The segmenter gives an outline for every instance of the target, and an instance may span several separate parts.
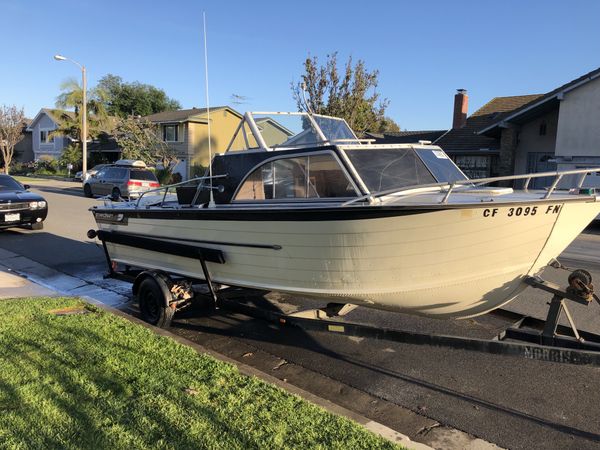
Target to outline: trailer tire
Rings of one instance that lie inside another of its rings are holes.
[[[165,292],[153,277],[147,276],[140,284],[137,290],[137,297],[142,317],[147,322],[161,328],[168,328],[174,316],[175,310],[168,305],[170,299],[165,298]]]

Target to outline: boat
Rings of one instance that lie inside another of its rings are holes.
[[[105,201],[104,205],[91,208],[110,263],[158,271],[195,280],[205,280],[209,272],[213,282],[224,285],[301,295],[424,316],[447,318],[465,318],[484,314],[508,303],[528,286],[523,280],[544,270],[600,212],[600,201],[594,192],[581,188],[584,176],[599,169],[587,169],[469,180],[441,148],[428,142],[385,145],[359,139],[344,120],[310,113],[248,112],[243,117],[224,153],[215,154],[205,176],[144,193],[137,201],[124,202]],[[530,179],[550,176],[555,180],[545,190],[529,190]]]

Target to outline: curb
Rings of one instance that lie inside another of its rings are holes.
[[[13,176],[15,176],[34,179],[45,180],[63,181],[68,182],[78,182],[72,176],[72,178],[57,176],[47,175],[25,174],[17,174]]]

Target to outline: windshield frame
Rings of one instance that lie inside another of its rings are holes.
[[[387,189],[375,190],[371,189],[360,168],[356,166],[347,150],[369,151],[374,152],[378,150],[408,150],[413,152],[418,161],[422,163],[424,167],[435,182],[430,185],[438,185],[450,184],[454,181],[463,181],[469,179],[447,154],[438,146],[402,144],[388,144],[386,145],[377,145],[367,146],[357,145],[341,146],[339,147],[352,173],[363,189],[368,195],[373,195],[383,191],[404,190],[408,188],[415,188],[424,184],[422,183],[416,183],[403,186],[391,187]],[[465,177],[455,180],[440,180],[436,174],[429,166],[427,162],[421,155],[421,150],[426,150],[442,152],[450,164],[456,169],[456,173]]]
[[[294,148],[311,147],[336,144],[341,145],[356,144],[360,144],[361,141],[347,123],[345,119],[318,114],[310,114],[306,112],[246,112],[235,131],[229,144],[224,152],[235,151],[242,151],[263,150],[270,151]],[[276,145],[268,145],[261,132],[261,128],[257,124],[257,120],[267,117],[275,121],[278,116],[286,117],[295,116],[305,117],[309,121],[316,139],[314,142],[293,143],[295,137],[300,136],[303,132],[297,133],[290,137],[289,143],[284,142]],[[337,123],[342,127],[337,131],[348,137],[342,138],[332,138],[328,137],[323,129],[324,122]],[[239,136],[243,136],[247,148],[234,148],[234,143]],[[249,143],[248,134],[251,134],[257,146],[252,148]]]

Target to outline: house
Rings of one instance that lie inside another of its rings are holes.
[[[30,159],[25,160],[37,160],[44,156],[50,157],[57,160],[62,155],[63,149],[75,141],[72,137],[51,134],[61,127],[64,115],[74,118],[74,112],[57,109],[42,108],[28,126],[27,130],[31,135],[31,144]],[[89,159],[92,154],[100,154],[102,160],[109,161],[115,161],[120,158],[121,150],[113,137],[105,133],[101,133],[95,140],[88,140],[87,150]]]
[[[93,140],[87,144],[87,148],[88,156],[94,154],[95,154],[101,158],[96,159],[107,162],[114,162],[120,159],[122,150],[117,143],[116,139],[112,135],[102,132]]]
[[[480,130],[479,135],[502,140],[506,143],[501,152],[501,159],[506,160],[506,171],[512,170],[516,173],[537,172],[556,168],[566,170],[600,166],[600,67],[539,97],[513,111],[498,118]],[[600,175],[588,175],[587,184],[600,187]]]
[[[208,138],[208,113],[206,108],[193,108],[183,110],[162,112],[143,117],[158,126],[161,137],[176,153],[180,161],[174,171],[180,173],[184,179],[203,175],[209,163]],[[216,153],[222,153],[227,149],[243,117],[241,113],[228,106],[210,107],[211,135],[211,152]],[[266,117],[256,121],[266,140],[274,142],[282,142],[285,138],[295,134],[271,118]],[[241,148],[243,136],[239,132],[233,144],[232,149]],[[246,135],[252,146],[253,138],[248,129]]]
[[[70,112],[54,109],[42,108],[28,126],[26,130],[32,133],[32,151],[34,160],[38,160],[43,156],[47,156],[56,159],[60,157],[63,149],[71,143],[71,138],[64,136],[53,136],[51,133],[59,128],[61,122],[60,118],[62,114],[74,114]]]
[[[180,161],[174,171],[180,173],[184,179],[195,176],[202,176],[209,162],[208,147],[208,114],[206,108],[199,108],[195,108],[173,111],[166,111],[146,116],[143,118],[158,125],[161,137],[176,154]],[[233,135],[241,117],[239,113],[231,108],[224,106],[211,108],[210,112],[211,124],[211,149],[213,153],[223,152]]]
[[[492,123],[498,118],[539,97],[538,95],[499,97],[494,98],[468,117],[468,95],[466,90],[460,88],[454,97],[453,120],[452,128],[445,130],[406,131],[391,133],[385,133],[382,139],[375,138],[378,143],[411,143],[426,140],[442,147],[446,152],[470,178],[483,178],[497,176],[501,173],[500,162],[500,154],[501,142],[498,138],[479,135],[478,132],[484,127]]]
[[[441,130],[421,131],[406,131],[398,133],[386,133],[376,141],[385,143],[416,142],[424,138],[442,147],[470,178],[478,178],[535,172],[592,167],[600,167],[600,69],[596,69],[547,93],[494,98],[468,117],[468,95],[464,89],[459,89],[455,96],[452,128],[440,134]],[[549,181],[546,177],[531,181],[531,186],[538,188],[545,187]],[[427,132],[434,139],[427,139]]]
[[[489,136],[478,134],[481,130],[500,118],[539,97],[539,94],[514,96],[495,97],[469,116],[467,118],[468,104],[468,95],[465,89],[460,89],[455,96],[453,114],[453,126],[437,139],[432,142],[442,147],[464,172],[471,178],[482,178],[513,174],[512,162],[503,158],[503,151],[507,146],[507,136]]]

